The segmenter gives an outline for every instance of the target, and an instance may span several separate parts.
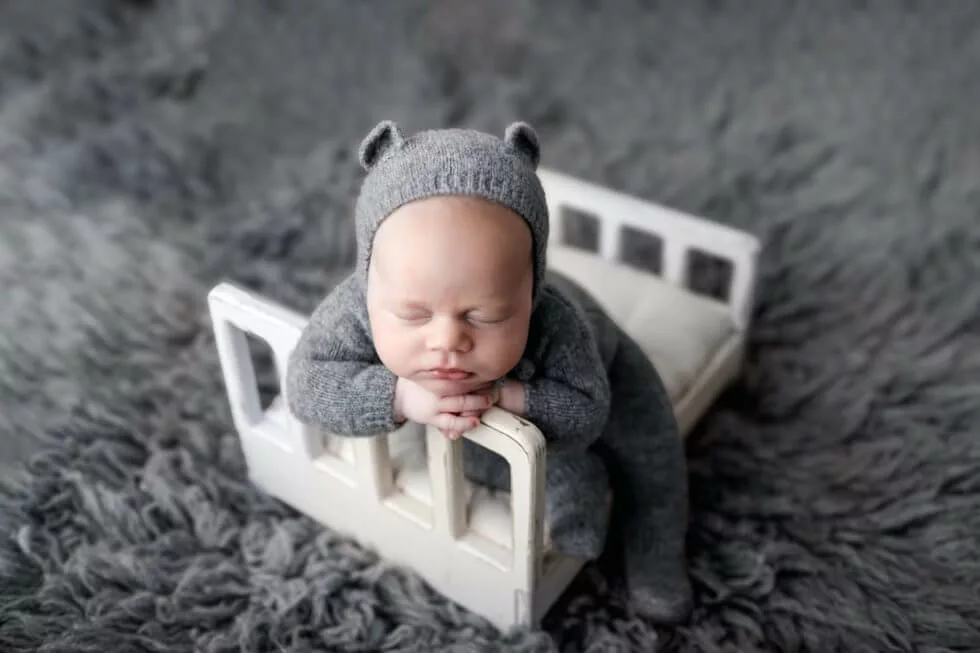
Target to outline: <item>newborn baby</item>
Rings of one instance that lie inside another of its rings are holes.
[[[356,208],[357,268],[328,295],[314,311],[288,364],[286,396],[295,417],[342,436],[371,436],[395,430],[407,420],[436,426],[451,439],[478,425],[480,415],[494,404],[533,422],[546,437],[546,524],[553,547],[565,554],[593,560],[601,555],[606,539],[606,497],[611,487],[623,531],[630,596],[639,612],[659,622],[677,622],[690,610],[691,593],[684,556],[687,493],[685,462],[671,406],[658,374],[639,348],[581,287],[545,268],[550,216],[536,171],[540,150],[535,132],[523,122],[510,125],[502,139],[473,130],[429,130],[405,139],[392,122],[378,124],[361,144],[360,162],[367,171]],[[464,474],[474,483],[509,490],[509,466],[499,455],[463,440]]]

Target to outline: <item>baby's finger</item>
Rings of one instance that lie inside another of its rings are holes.
[[[438,407],[438,411],[446,413],[461,413],[486,409],[492,405],[492,397],[485,394],[467,394],[444,397],[439,400]]]
[[[475,417],[466,417],[449,413],[441,413],[436,415],[432,423],[438,428],[443,431],[451,431],[461,433],[477,427],[479,424],[479,419]]]
[[[459,438],[461,434],[455,431],[439,428],[440,431],[444,437],[451,440],[455,440]]]

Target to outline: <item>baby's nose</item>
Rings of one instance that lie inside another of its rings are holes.
[[[442,319],[433,321],[430,339],[430,347],[437,350],[448,351],[462,351],[467,348],[469,339],[463,326],[457,322],[459,321],[449,318]]]

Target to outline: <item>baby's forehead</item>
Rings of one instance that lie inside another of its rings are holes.
[[[398,250],[407,247],[424,250],[441,242],[449,241],[459,248],[471,248],[477,253],[488,253],[492,250],[517,251],[528,250],[532,245],[533,237],[530,229],[523,217],[507,207],[481,198],[461,196],[437,196],[405,204],[392,213],[380,226],[375,237],[375,249]]]
[[[530,258],[526,259],[527,266],[522,265],[524,257],[518,259],[511,248],[499,243],[484,243],[475,240],[469,241],[453,242],[454,251],[447,254],[444,249],[415,246],[415,242],[400,242],[376,251],[373,256],[373,261],[385,279],[401,280],[408,284],[413,279],[422,277],[429,278],[435,277],[452,279],[453,285],[488,288],[502,286],[506,287],[515,277],[519,277],[523,270],[532,266]]]
[[[530,232],[530,228],[522,217],[512,209],[503,205],[481,197],[461,195],[437,195],[408,203],[395,210],[384,223],[401,222],[427,222],[433,227],[439,227],[450,230],[475,226],[479,224],[496,227],[505,231],[511,231],[515,236]]]

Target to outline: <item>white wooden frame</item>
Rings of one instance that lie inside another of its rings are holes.
[[[425,433],[432,497],[430,506],[402,492],[394,484],[388,437],[351,438],[353,456],[345,457],[328,450],[322,433],[293,419],[284,400],[286,365],[308,317],[232,283],[219,283],[208,295],[218,354],[235,425],[252,482],[317,521],[376,549],[383,557],[415,570],[436,590],[501,627],[537,624],[585,563],[544,551],[544,437],[533,424],[495,407],[485,414],[480,426],[464,437],[503,456],[511,466],[512,547],[506,548],[468,529],[464,502],[460,443],[449,441],[433,429]],[[687,253],[695,247],[733,262],[733,277],[728,305],[736,329],[733,336],[716,353],[674,407],[683,436],[740,370],[745,331],[750,319],[758,242],[747,234],[548,170],[540,170],[553,216],[552,242],[561,242],[560,208],[566,206],[591,213],[600,219],[600,253],[607,260],[618,261],[623,225],[653,234],[664,242],[664,279],[683,287]],[[260,404],[246,333],[264,341],[272,350],[282,392],[264,412]],[[410,424],[401,430],[421,428]]]
[[[552,220],[550,240],[554,243],[562,243],[565,225],[560,217],[565,206],[594,216],[599,219],[598,254],[604,259],[616,263],[622,261],[622,243],[626,227],[658,238],[663,245],[661,279],[681,288],[689,288],[687,273],[689,258],[693,251],[699,250],[731,263],[728,297],[723,302],[735,327],[731,335],[713,355],[694,382],[675,403],[675,413],[680,433],[686,436],[711,404],[740,371],[744,353],[746,333],[751,321],[757,275],[757,261],[760,244],[756,237],[746,232],[700,218],[599,185],[544,168],[538,173],[545,188]]]

